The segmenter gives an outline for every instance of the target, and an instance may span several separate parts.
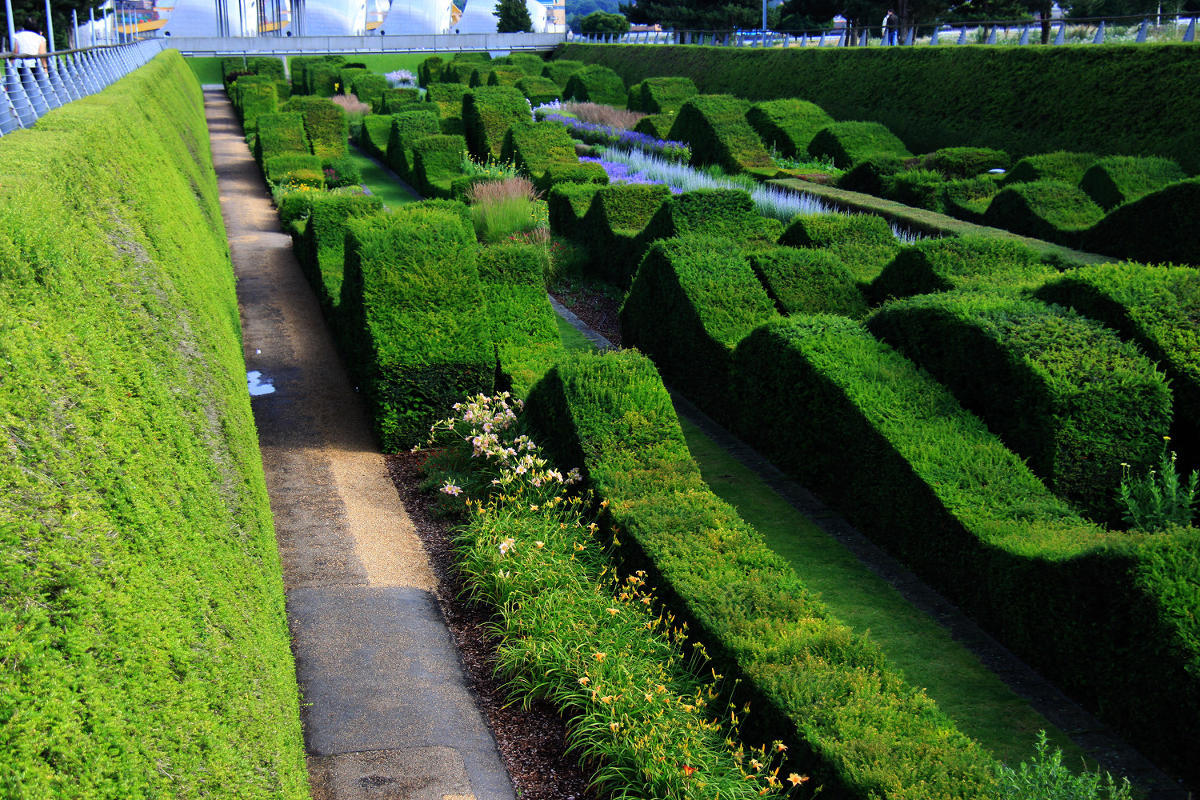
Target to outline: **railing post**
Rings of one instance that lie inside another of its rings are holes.
[[[1101,20],[1092,43],[1095,44],[1103,44],[1105,39],[1105,21]]]
[[[1144,18],[1140,25],[1136,39],[1136,43],[1145,43],[1146,41],[1149,24],[1149,18]]]
[[[21,76],[21,82],[37,117],[40,117],[49,111],[49,107],[45,98],[35,78],[32,74],[31,69],[24,67],[19,68]]]
[[[20,69],[13,61],[9,61],[6,66],[5,89],[10,103],[21,127],[29,127],[33,125],[39,116],[25,88]]]
[[[967,36],[966,27],[964,24],[961,29],[960,34],[956,43],[958,45],[965,45],[967,41]]]
[[[937,45],[938,41],[939,31],[940,25],[935,25],[929,44],[932,45]]]
[[[1019,42],[1019,46],[1024,46],[1029,44],[1030,30],[1030,26],[1027,24],[1023,26],[1022,31]]]
[[[1065,44],[1065,22],[1060,22],[1057,34],[1054,43],[1055,46],[1057,46]]]
[[[1196,19],[1194,15],[1190,21],[1182,40],[1189,43],[1195,40]]]

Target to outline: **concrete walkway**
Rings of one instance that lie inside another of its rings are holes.
[[[340,362],[314,296],[300,270],[229,103],[220,90],[205,91],[205,105],[224,218],[237,277],[247,369],[261,373],[259,394],[252,401],[283,566],[290,628],[303,700],[304,732],[314,799],[323,800],[507,800],[515,796],[492,735],[468,688],[464,671],[433,594],[435,578],[424,550],[390,480],[362,404]]]

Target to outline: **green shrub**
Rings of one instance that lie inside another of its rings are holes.
[[[469,88],[464,85],[449,83],[439,83],[431,85],[427,90],[426,100],[432,103],[442,121],[441,133],[452,133],[456,127],[459,135],[463,135],[462,113],[463,103],[463,98]]]
[[[1159,267],[1125,263],[1119,264],[1081,267],[1050,281],[1034,294],[1042,300],[1067,306],[1118,331],[1122,337],[1135,343],[1158,364],[1170,380],[1174,400],[1172,442],[1188,467],[1200,465],[1200,331],[1196,322],[1200,317],[1200,273],[1187,267]]]
[[[635,132],[644,133],[658,139],[667,140],[675,119],[675,114],[656,114],[644,117],[635,124],[634,128]]]
[[[466,154],[466,141],[460,136],[438,134],[418,138],[413,143],[413,165],[411,173],[412,182],[420,193],[426,196],[448,199],[453,197],[452,186],[453,180],[462,175],[462,164]]]
[[[593,199],[603,184],[591,183],[560,182],[554,185],[547,195],[550,229],[554,234],[571,238],[575,238],[581,235],[579,226],[590,208]]]
[[[419,89],[415,88],[401,87],[389,87],[383,90],[381,97],[382,109],[379,113],[392,114],[402,111],[411,110],[407,107],[413,103],[420,103],[425,102]]]
[[[758,136],[745,119],[747,102],[728,95],[700,95],[686,101],[676,117],[668,138],[687,143],[691,148],[693,165],[717,164],[732,175],[752,168],[773,169],[773,162]]]
[[[286,230],[297,221],[306,221],[311,211],[313,198],[319,194],[309,191],[287,191],[276,194],[275,201],[282,227]]]
[[[741,342],[735,357],[735,387],[744,415],[738,433],[842,514],[852,524],[903,559],[1009,647],[1146,746],[1186,770],[1195,771],[1195,733],[1200,726],[1200,689],[1194,667],[1200,658],[1200,622],[1184,609],[1200,600],[1200,537],[1194,529],[1145,538],[1106,532],[1081,520],[1064,502],[1052,496],[1022,462],[932,378],[849,319],[825,316],[791,318],[763,326]]]
[[[664,378],[717,420],[728,420],[736,403],[730,392],[730,374],[734,346],[757,326],[776,315],[773,304],[736,242],[718,237],[693,234],[654,242],[643,259],[619,314],[624,346],[637,348],[653,359]]]
[[[763,218],[758,212],[749,194],[741,189],[702,189],[666,196],[639,237],[637,261],[653,241],[674,237],[689,233],[701,233],[738,242],[740,246],[762,246],[773,244],[779,233],[772,225],[774,221]]]
[[[875,155],[889,155],[901,158],[912,158],[911,154],[902,141],[883,125],[873,122],[836,122],[821,129],[813,137],[808,146],[808,153],[815,158],[830,158],[838,168],[849,169],[865,159]]]
[[[359,100],[370,105],[374,113],[384,113],[384,92],[392,91],[386,77],[378,74],[368,73],[355,77],[351,84],[352,90]]]
[[[305,258],[301,263],[324,311],[331,321],[336,332],[344,332],[343,321],[341,314],[347,222],[350,218],[370,215],[382,211],[382,203],[378,197],[360,195],[352,196],[329,193],[314,193],[308,205],[309,213],[303,250]]]
[[[715,660],[714,670],[741,680],[744,692],[735,699],[751,701],[750,721],[763,739],[782,738],[791,746],[781,772],[803,771],[840,798],[883,797],[898,786],[913,800],[953,797],[975,800],[991,796],[993,761],[949,722],[923,693],[905,684],[874,644],[830,617],[822,604],[734,510],[710,492],[689,452],[669,397],[651,363],[634,351],[566,356],[531,393],[524,416],[562,468],[577,467],[583,470],[593,491],[608,504],[601,524],[619,527],[625,558],[650,570],[649,579],[661,587],[664,600]]]
[[[980,177],[947,181],[944,185],[942,202],[946,213],[957,218],[978,224],[982,222],[988,207],[999,189],[999,183],[991,176],[978,176]]]
[[[287,173],[297,170],[308,170],[320,173],[322,168],[322,162],[320,158],[311,154],[291,153],[285,153],[265,159],[264,165],[264,173],[268,183],[275,185],[283,182]]]
[[[453,212],[416,203],[404,206],[391,213],[354,218],[347,225],[343,304],[377,433],[385,453],[410,448],[424,439],[432,422],[446,415],[452,405],[468,395],[492,391],[496,361],[486,315],[479,313],[484,304],[476,262],[477,248],[474,232]]]
[[[956,178],[961,179],[972,178],[993,169],[1008,169],[1012,160],[1004,151],[987,148],[973,147],[949,147],[921,156],[918,163],[921,168],[938,172],[947,178]]]
[[[440,82],[445,83],[457,83],[465,86],[469,85],[471,74],[480,66],[479,62],[471,61],[462,61],[455,59],[443,66],[440,78]]]
[[[352,186],[357,187],[362,184],[362,173],[355,160],[348,155],[338,157],[323,159],[322,166],[325,176],[326,185],[332,189]]]
[[[1200,177],[1178,182],[1114,209],[1082,236],[1082,244],[1086,249],[1121,258],[1135,259],[1148,262],[1167,262],[1200,264],[1200,250],[1196,243],[1193,228],[1200,204]]]
[[[992,200],[983,217],[985,224],[1006,229],[1021,234],[1070,246],[1078,245],[1084,232],[1104,218],[1104,211],[1081,190],[1074,185],[1052,180],[1033,181],[1005,186]]]
[[[545,282],[549,266],[546,245],[507,243],[480,249],[478,265],[491,327],[491,337],[496,345],[500,368],[505,377],[504,385],[498,388],[512,391],[523,398],[562,352],[556,316],[547,296]]]
[[[500,157],[502,161],[512,163],[536,182],[540,181],[547,169],[556,164],[579,164],[579,159],[575,152],[574,141],[564,126],[555,122],[534,122],[522,120],[511,125],[504,136]]]
[[[1007,295],[949,293],[915,297],[885,305],[867,321],[872,332],[899,349],[948,387],[964,407],[980,415],[1055,493],[1075,504],[1099,522],[1117,520],[1114,499],[1120,483],[1120,463],[1143,465],[1153,460],[1170,424],[1171,394],[1151,362],[1109,330],[1069,310]]]
[[[887,222],[881,217],[865,214],[796,216],[779,239],[780,244],[796,247],[813,247],[826,249],[838,256],[859,285],[864,287],[872,282],[899,251],[901,246],[893,234]]]
[[[559,59],[546,64],[542,70],[541,75],[552,80],[560,87],[565,89],[569,79],[573,74],[581,70],[585,66],[582,61],[575,60]]]
[[[488,86],[473,89],[464,94],[462,116],[468,147],[473,157],[482,162],[490,158],[500,157],[505,135],[509,127],[515,123],[531,119],[529,103],[519,90],[510,86]]]
[[[333,84],[336,78],[337,70],[347,60],[342,56],[326,55],[328,56],[297,56],[288,58],[294,94],[320,94],[328,96],[333,94]],[[327,90],[318,92],[318,86]]]
[[[925,169],[908,169],[883,177],[883,196],[887,198],[915,208],[920,208],[942,213],[945,187],[945,180],[941,173]]]
[[[563,98],[619,107],[624,107],[627,102],[627,92],[625,84],[617,73],[611,69],[596,65],[588,65],[574,71],[568,77],[563,90]],[[558,82],[553,70],[546,76]]]
[[[500,64],[477,70],[472,73],[471,86],[516,86],[518,82],[526,77],[526,73],[519,67]]]
[[[446,60],[441,56],[434,55],[426,58],[419,63],[417,70],[418,83],[422,87],[427,88],[432,85],[440,82],[441,72]]]
[[[902,248],[871,285],[870,294],[877,301],[914,295],[962,289],[1034,288],[1055,274],[1055,270],[1041,261],[1038,254],[1022,244],[979,235],[924,240]]]
[[[577,162],[560,162],[549,165],[535,185],[538,191],[544,194],[549,193],[552,187],[561,183],[567,183],[605,185],[609,182],[608,176],[602,165],[590,162],[585,163]]]
[[[330,97],[338,93],[336,88],[340,83],[341,79],[340,75],[342,62],[323,60],[312,64],[305,70],[306,85],[304,95],[310,95],[322,97]]]
[[[1004,185],[1048,180],[1077,185],[1085,173],[1097,160],[1097,156],[1090,153],[1060,151],[1030,156],[1020,159],[1003,178]]]
[[[540,105],[557,101],[561,99],[561,91],[557,84],[547,78],[526,76],[516,81],[515,85],[528,100],[532,106],[536,107]]]
[[[889,178],[903,171],[906,160],[894,154],[875,154],[864,158],[837,179],[837,184],[840,188],[880,196],[884,195]]]
[[[670,193],[666,186],[639,184],[615,184],[601,187],[594,195],[589,209],[575,230],[589,251],[589,268],[596,274],[622,288],[629,286],[644,248],[638,237]]]
[[[833,118],[817,105],[797,98],[789,98],[755,103],[746,112],[747,121],[766,145],[783,156],[807,158],[809,145],[819,131],[834,123]]]
[[[417,139],[437,134],[440,130],[436,115],[428,111],[409,111],[393,115],[387,143],[387,162],[396,174],[407,180],[411,180],[413,165],[412,145]]]
[[[1100,159],[1087,170],[1079,181],[1079,187],[1100,206],[1107,211],[1127,202],[1134,201],[1159,190],[1186,177],[1182,169],[1172,160],[1155,157],[1110,156]]]
[[[294,662],[290,651],[280,564],[247,384],[233,271],[230,266],[200,87],[179,51],[169,49],[101,91],[64,105],[29,129],[4,136],[0,144],[0,359],[3,365],[0,381],[0,571],[3,581],[0,621],[4,667],[0,671],[0,795],[31,798],[215,796],[255,799],[309,797]]]
[[[262,114],[275,113],[278,107],[278,96],[276,87],[273,82],[250,82],[251,78],[247,77],[239,81],[235,85],[238,98],[238,110],[245,128],[251,129],[255,127],[257,118]]]
[[[255,158],[261,165],[273,157],[285,154],[307,154],[311,152],[302,117],[299,113],[285,113],[261,114],[257,120],[257,134],[255,146]]]
[[[385,158],[393,122],[392,116],[383,114],[368,114],[363,117],[361,129],[359,135],[359,142],[367,153],[378,158]]]
[[[547,63],[540,53],[512,52],[504,60],[508,63],[518,67],[528,76],[537,77],[541,76],[544,69]]]
[[[364,67],[347,64],[339,69],[337,83],[336,81],[337,93],[348,95],[352,93],[354,82],[360,78],[371,74],[369,70]]]
[[[348,123],[344,109],[331,101],[322,97],[298,96],[289,99],[281,108],[286,112],[300,112],[303,116],[305,130],[311,143],[313,153],[324,158],[345,155],[347,151],[348,133]]]
[[[648,114],[673,114],[678,112],[686,101],[700,93],[691,78],[681,77],[656,77],[645,79],[629,89],[627,107],[631,110],[644,112]]]
[[[864,296],[840,260],[830,252],[813,248],[796,248],[780,246],[749,252],[747,257],[751,266],[779,311],[785,315],[826,313],[858,318],[866,316],[868,309]]]

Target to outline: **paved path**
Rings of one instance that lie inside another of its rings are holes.
[[[205,105],[224,218],[237,279],[247,367],[275,389],[252,400],[283,566],[289,621],[304,704],[302,711],[311,782],[315,800],[510,800],[514,793],[491,732],[476,705],[434,595],[435,575],[384,466],[361,402],[339,361],[315,298],[299,268],[228,101],[218,89],[205,92]]]

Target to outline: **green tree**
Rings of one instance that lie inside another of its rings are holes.
[[[620,14],[614,14],[601,11],[595,11],[580,20],[580,29],[583,33],[604,34],[622,34],[628,32],[630,25],[629,21]]]
[[[493,15],[498,16],[497,31],[501,33],[522,32],[530,32],[532,28],[532,22],[524,0],[499,0]]]
[[[621,4],[620,10],[631,22],[646,24],[660,24],[665,28],[684,30],[730,31],[736,29],[755,29],[761,26],[761,0],[637,0],[636,4]]]
[[[72,10],[76,10],[81,22],[86,21],[88,8],[94,6],[98,7],[97,3],[86,0],[51,0],[51,14],[55,40],[52,49],[67,49],[70,34]],[[21,29],[26,18],[31,18],[36,21],[38,30],[45,35],[45,0],[12,0],[14,28]]]

